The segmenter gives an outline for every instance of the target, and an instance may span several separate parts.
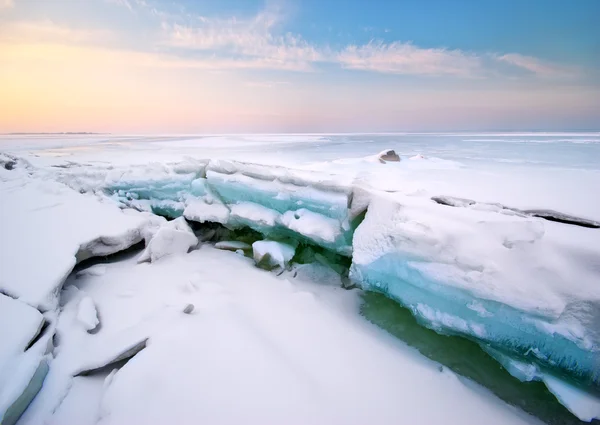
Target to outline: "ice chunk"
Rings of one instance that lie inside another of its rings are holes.
[[[253,254],[256,264],[263,268],[271,269],[277,267],[285,268],[293,257],[295,253],[295,249],[294,246],[284,243],[275,241],[258,241],[253,243],[252,247],[253,249]]]
[[[551,375],[545,374],[542,379],[548,388],[566,408],[581,420],[589,422],[595,419],[600,419],[600,398],[592,395],[570,384]]]
[[[249,202],[243,202],[231,205],[231,216],[232,220],[249,225],[257,225],[261,227],[275,227],[278,223],[280,215],[278,212],[255,203]]]
[[[152,239],[144,251],[139,257],[138,262],[143,262],[147,261],[154,262],[161,258],[169,255],[187,253],[189,249],[196,246],[198,242],[196,237],[184,218],[181,217],[163,225]]]
[[[2,231],[0,242],[0,290],[42,310],[47,310],[56,306],[56,295],[61,285],[77,262],[94,255],[108,255],[129,247],[142,239],[141,233],[146,224],[146,219],[140,215],[123,214],[113,202],[101,202],[94,196],[80,194],[57,182],[38,179],[18,170],[13,170],[14,177],[11,183],[0,181],[0,220]],[[31,263],[31,258],[35,258],[35,267]]]
[[[503,215],[497,212],[459,208],[453,209],[410,197],[380,194],[374,197],[364,220],[354,233],[351,278],[365,288],[382,292],[409,308],[421,323],[442,333],[464,335],[501,348],[517,356],[529,356],[546,367],[560,369],[591,385],[600,385],[600,371],[596,368],[600,344],[595,322],[600,310],[600,288],[596,285],[597,271],[590,267],[588,256],[594,252],[594,245],[586,242],[585,228],[570,227],[568,233],[578,232],[580,247],[571,250],[570,240],[561,234],[565,226],[549,223],[545,225],[533,218]]]
[[[48,369],[42,340],[35,348],[27,349],[39,333],[45,321],[40,312],[22,302],[0,294],[0,357],[0,423],[13,425],[40,389]]]
[[[229,221],[229,217],[230,213],[229,208],[220,202],[215,200],[210,200],[200,199],[198,200],[193,200],[188,204],[183,213],[184,217],[192,221],[196,221],[201,223],[210,222],[225,224]]]
[[[77,315],[77,319],[83,326],[86,331],[90,331],[94,329],[98,326],[99,322],[95,305],[91,297],[85,296],[79,301]]]
[[[486,345],[482,345],[483,349],[500,363],[511,375],[524,382],[535,381],[542,381],[548,389],[567,409],[581,420],[589,422],[595,419],[600,419],[600,397],[587,392],[571,383],[568,382],[542,370],[534,364],[513,358]]]
[[[312,240],[318,241],[331,244],[335,243],[336,239],[341,236],[342,232],[339,222],[323,215],[305,209],[301,209],[296,211],[286,211],[281,217],[281,223],[286,227]]]
[[[215,248],[223,250],[235,251],[240,250],[249,250],[252,246],[244,242],[238,241],[220,241],[215,244]]]

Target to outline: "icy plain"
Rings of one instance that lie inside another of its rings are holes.
[[[481,387],[428,360],[363,320],[359,315],[359,290],[345,291],[341,286],[381,292],[410,310],[419,323],[444,335],[458,335],[476,342],[512,375],[523,381],[541,380],[574,417],[587,421],[600,417],[600,230],[594,227],[600,219],[600,134],[534,134],[151,136],[0,136],[1,254],[2,329],[9,343],[0,355],[0,422],[12,423],[33,399],[19,423],[240,423],[402,423],[536,423],[536,419],[503,403]],[[147,249],[101,266],[89,263],[144,242]],[[261,240],[226,240],[248,228]],[[395,149],[401,161],[381,161],[377,152]],[[280,270],[278,274],[254,269],[251,250],[257,263]]]

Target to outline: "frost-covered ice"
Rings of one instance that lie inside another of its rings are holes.
[[[179,253],[186,253],[192,248],[196,246],[198,242],[197,238],[183,217],[181,217],[163,224],[149,241],[146,248],[138,258],[138,262],[143,262],[147,261],[154,262],[166,256]]]
[[[113,202],[102,202],[95,196],[78,194],[70,188],[54,181],[31,177],[25,168],[17,168],[10,171],[0,168],[0,221],[2,225],[2,237],[0,241],[0,291],[42,310],[47,310],[55,307],[57,291],[76,263],[90,257],[112,254],[127,248],[142,240],[141,231],[147,222],[141,215],[125,215]]]
[[[253,256],[256,263],[264,268],[268,267],[269,268],[280,267],[285,269],[295,254],[295,247],[289,244],[275,241],[258,241],[253,243],[252,247],[253,251]]]
[[[483,137],[460,135],[415,136],[249,136],[83,139],[59,141],[0,141],[8,169],[0,168],[1,211],[0,290],[37,313],[36,307],[54,318],[46,338],[55,333],[55,346],[44,388],[24,417],[24,423],[39,424],[51,416],[55,424],[78,404],[69,388],[81,388],[99,401],[90,420],[111,423],[164,419],[175,410],[181,419],[227,423],[255,418],[262,422],[379,422],[464,423],[530,421],[466,387],[452,375],[419,363],[356,318],[355,309],[319,300],[353,295],[333,295],[333,287],[298,291],[295,285],[253,268],[250,258],[198,246],[198,239],[187,222],[221,224],[233,231],[253,230],[263,241],[222,241],[216,247],[248,254],[251,245],[258,262],[268,256],[269,267],[286,268],[299,247],[312,246],[314,263],[297,266],[294,276],[343,282],[349,277],[326,255],[340,255],[351,261],[350,278],[362,288],[379,291],[409,308],[421,324],[444,334],[458,334],[478,341],[491,353],[500,349],[505,357],[493,356],[522,381],[541,380],[573,414],[586,421],[598,416],[595,393],[600,386],[600,343],[599,230],[569,224],[575,217],[592,224],[600,219],[600,199],[591,195],[600,184],[600,134],[578,135],[487,135]],[[81,270],[70,277],[60,297],[63,308],[56,322],[59,289],[77,262],[118,252],[142,240],[147,245],[136,266],[135,259]],[[49,357],[37,341],[30,361],[19,355],[14,359],[30,375]],[[401,160],[382,163],[374,152],[393,149]],[[140,352],[109,379],[107,366]],[[222,408],[223,394],[239,402],[239,411]],[[433,393],[440,411],[422,408]],[[217,233],[214,227],[201,232],[200,240],[208,240]],[[402,410],[393,409],[399,399],[408,400]],[[202,390],[201,404],[188,399]],[[124,394],[132,394],[132,403],[121,401]],[[282,409],[267,410],[266,400]],[[93,370],[95,378],[78,376]],[[564,159],[565,143],[572,155]],[[191,304],[194,314],[182,313]]]

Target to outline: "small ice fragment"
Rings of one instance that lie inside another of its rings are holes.
[[[215,248],[223,250],[235,251],[240,250],[247,250],[251,249],[251,245],[248,244],[240,241],[220,241],[215,244]]]
[[[180,254],[187,253],[189,249],[197,245],[198,241],[196,237],[184,218],[181,217],[163,225],[154,236],[138,259],[138,263],[148,261],[153,262],[163,257],[173,254]]]
[[[296,252],[293,246],[284,243],[273,241],[257,241],[252,246],[254,259],[258,267],[271,270],[277,267],[285,268]]]
[[[93,301],[90,296],[84,296],[79,302],[78,306],[77,315],[77,319],[84,327],[87,332],[91,331],[98,326],[99,322],[97,315],[97,311]]]

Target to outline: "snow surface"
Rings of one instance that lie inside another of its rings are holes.
[[[69,294],[57,327],[61,340],[51,371],[41,392],[21,420],[20,424],[60,423],[60,419],[77,418],[77,425],[139,423],[150,424],[204,422],[213,424],[248,423],[332,424],[396,423],[501,424],[538,423],[534,419],[504,405],[484,390],[466,385],[449,371],[440,372],[436,365],[356,316],[357,294],[334,287],[285,280],[253,267],[251,260],[232,253],[204,246],[190,253],[174,255],[156,263],[136,264],[135,258],[107,265],[106,274],[99,276],[88,275],[67,280]],[[106,374],[72,378],[79,365],[99,365],[114,357],[118,347],[130,346],[147,337],[147,346],[108,379]],[[94,336],[83,331],[76,322],[75,313],[82,290],[93,298],[102,314],[102,330]],[[195,315],[186,315],[180,311],[187,304],[195,304]],[[79,400],[90,406],[90,412],[82,412]]]
[[[203,248],[186,254],[198,241],[189,228],[182,230],[151,213],[201,222],[218,222],[233,228],[247,226],[265,235],[298,239],[352,257],[351,277],[364,288],[378,290],[406,305],[423,324],[441,333],[460,334],[476,339],[597,387],[600,382],[600,289],[598,285],[600,249],[598,230],[551,222],[502,208],[503,204],[519,210],[550,210],[595,221],[600,220],[600,198],[592,196],[600,185],[600,133],[564,134],[316,135],[168,136],[90,136],[0,137],[0,181],[0,227],[0,291],[51,315],[58,315],[59,291],[76,262],[118,252],[144,239],[147,247],[144,257],[166,258],[153,264],[116,263],[130,270],[102,289],[114,295],[110,303],[85,285],[89,281],[110,282],[112,264],[103,272],[81,272],[59,298],[65,308],[45,336],[16,360],[21,384],[8,388],[17,395],[47,360],[51,366],[42,391],[26,414],[26,424],[43,422],[54,412],[69,413],[56,407],[74,384],[73,375],[111,363],[132,350],[144,349],[114,376],[103,370],[94,385],[80,384],[92,394],[103,394],[96,416],[102,423],[137,422],[134,416],[154,418],[141,411],[148,404],[157,419],[163,415],[153,397],[165,397],[183,413],[219,421],[252,417],[263,405],[249,392],[254,382],[264,382],[255,393],[273,397],[287,408],[259,418],[279,422],[284,418],[313,423],[333,418],[346,423],[377,410],[383,422],[448,422],[481,419],[480,391],[453,394],[456,389],[394,365],[407,360],[405,353],[384,355],[376,351],[386,338],[369,330],[367,339],[355,338],[346,326],[359,326],[354,313],[342,308],[344,325],[319,312],[314,319],[323,321],[313,340],[305,341],[314,316],[297,311],[304,328],[291,328],[289,346],[320,347],[329,328],[338,330],[327,338],[340,346],[336,361],[345,357],[362,364],[354,377],[370,384],[385,367],[407,374],[410,385],[377,380],[373,395],[362,388],[362,406],[348,384],[334,390],[327,376],[346,382],[331,359],[326,368],[306,350],[298,350],[307,360],[294,358],[294,374],[281,365],[281,347],[264,338],[274,324],[265,318],[258,325],[259,342],[253,341],[232,311],[213,320],[215,326],[240,340],[217,341],[207,323],[194,322],[204,316],[202,299],[178,299],[165,316],[192,322],[170,335],[154,300],[168,303],[164,286],[150,285],[140,300],[134,284],[140,270],[155,270],[210,252]],[[234,386],[246,416],[224,417],[214,393],[205,395],[214,405],[188,406],[185,399],[207,375],[211,384],[222,389],[218,378],[240,374]],[[234,359],[250,371],[215,367],[214,372],[195,371],[202,351],[187,337],[197,331],[216,347],[206,352],[206,359],[232,359],[221,351],[248,352],[248,359]],[[567,408],[586,420],[594,415],[595,399],[550,380],[543,380]],[[242,256],[223,252],[206,264],[210,271],[241,282],[254,270]],[[190,379],[166,366],[157,389],[143,392],[149,366],[172,356],[194,373]],[[86,294],[75,287],[79,286],[93,298],[101,322],[98,334],[90,335],[77,319],[77,304]],[[191,276],[200,271],[185,267],[159,275],[166,283],[181,275],[183,294],[195,294],[203,284]],[[411,416],[437,386],[450,393],[440,395],[442,416],[423,408],[424,421]],[[383,405],[388,389],[402,398],[413,385],[405,417]],[[475,200],[468,208],[452,208],[430,200],[437,196]],[[373,152],[394,149],[403,161],[381,164]],[[262,306],[272,319],[285,299],[267,297]],[[302,376],[309,376],[325,397],[313,401]],[[293,301],[304,307],[314,304],[315,293],[305,292]],[[139,391],[131,407],[118,400],[123,391]],[[206,291],[220,300],[226,299],[219,285],[208,284]],[[45,352],[55,328],[57,342],[51,362]],[[243,303],[253,301],[262,292],[252,283]],[[123,322],[122,332],[111,332],[111,314]],[[503,413],[495,419],[508,422],[504,405],[489,402]],[[342,412],[341,399],[345,393],[352,408]],[[370,355],[381,367],[362,365]],[[181,313],[188,304],[196,306],[191,316]],[[117,310],[118,301],[137,303]],[[6,406],[5,388],[0,388],[0,401]],[[230,271],[225,258],[239,262]],[[263,284],[273,277],[260,272]],[[282,388],[293,390],[288,401]],[[138,361],[143,366],[126,373]],[[181,398],[167,395],[167,387]],[[177,387],[190,391],[178,395]],[[428,383],[419,385],[417,375]]]
[[[143,216],[125,215],[113,202],[102,202],[95,196],[84,196],[57,182],[31,177],[25,169],[6,170],[0,167],[0,221],[2,225],[2,237],[0,241],[0,291],[42,310],[47,310],[56,306],[58,289],[77,262],[93,256],[112,254],[127,248],[142,240],[141,229],[147,224]]]
[[[96,328],[99,322],[96,309],[93,301],[90,296],[85,296],[80,300],[78,304],[77,319],[83,326],[86,331],[90,331]]]

